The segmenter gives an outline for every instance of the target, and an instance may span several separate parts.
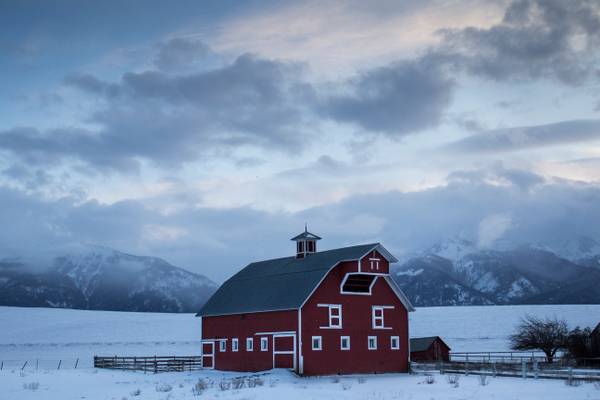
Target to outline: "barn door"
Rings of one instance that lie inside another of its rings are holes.
[[[202,342],[202,367],[208,369],[214,369],[215,365],[214,355],[215,345],[216,344],[212,341],[208,342]]]
[[[273,368],[296,369],[296,334],[275,334],[273,337]]]

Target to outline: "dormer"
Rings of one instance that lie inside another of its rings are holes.
[[[319,236],[313,234],[307,231],[307,227],[305,224],[305,231],[302,233],[292,238],[291,240],[296,242],[296,258],[305,258],[309,254],[316,253],[317,249],[316,245],[316,241],[321,240]]]

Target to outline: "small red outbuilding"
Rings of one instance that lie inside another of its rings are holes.
[[[411,361],[417,361],[415,362],[424,361],[450,361],[449,353],[451,348],[438,336],[434,336],[432,337],[411,338],[410,343],[411,355],[410,353]]]
[[[296,256],[287,257],[251,263],[225,282],[197,314],[201,319],[203,367],[234,371],[258,371],[276,368],[287,368],[304,375],[398,372],[407,372],[409,367],[409,338],[408,313],[414,308],[389,275],[389,264],[398,261],[379,243],[367,244],[317,252],[316,243],[320,238],[306,230],[293,239],[296,243]]]

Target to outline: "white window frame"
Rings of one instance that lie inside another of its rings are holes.
[[[219,351],[222,352],[226,352],[226,341],[225,339],[221,339],[219,342]]]
[[[390,339],[390,346],[391,350],[399,350],[400,348],[400,340],[399,336],[391,336]],[[396,345],[394,345],[394,340],[396,343]]]
[[[268,351],[268,337],[261,337],[260,340],[260,350],[263,351]]]
[[[394,306],[384,305],[372,305],[372,329],[393,329],[390,327],[385,327],[385,309],[394,309]],[[377,312],[381,312],[381,316],[376,316]]]
[[[326,308],[328,309],[328,326],[321,326],[320,329],[342,329],[342,304],[319,304],[316,306]],[[333,315],[332,310],[337,310],[337,315]],[[334,325],[334,320],[336,322]]]
[[[311,347],[313,351],[321,351],[322,349],[322,336],[312,336],[311,341]],[[317,341],[318,345],[316,347],[315,345],[315,341]]]
[[[253,351],[253,345],[254,341],[252,337],[248,337],[247,339],[246,337],[246,351],[251,352]]]
[[[350,336],[341,336],[340,339],[340,350],[345,351],[347,351],[351,349],[351,345]],[[344,340],[347,340],[348,347],[344,347]]]
[[[377,336],[368,336],[368,350],[377,350]],[[373,339],[374,346],[371,346],[371,342]]]
[[[238,352],[239,348],[239,342],[238,338],[232,338],[231,348],[232,352]]]
[[[369,258],[370,266],[370,268],[371,270],[376,269],[378,272],[379,270],[379,264],[381,260],[380,258]]]

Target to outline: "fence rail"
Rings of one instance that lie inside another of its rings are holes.
[[[94,356],[94,367],[99,368],[129,370],[137,370],[156,373],[161,372],[186,371],[198,370],[202,369],[202,356],[162,356],[140,357],[124,357],[114,356],[110,357]]]
[[[501,351],[499,352],[451,352],[449,353],[451,361],[462,362],[473,362],[477,363],[482,362],[490,362],[494,361],[498,363],[508,363],[519,364],[524,361],[529,363],[538,362],[546,362],[546,356],[541,352],[537,352],[533,351],[529,352],[509,351]]]

